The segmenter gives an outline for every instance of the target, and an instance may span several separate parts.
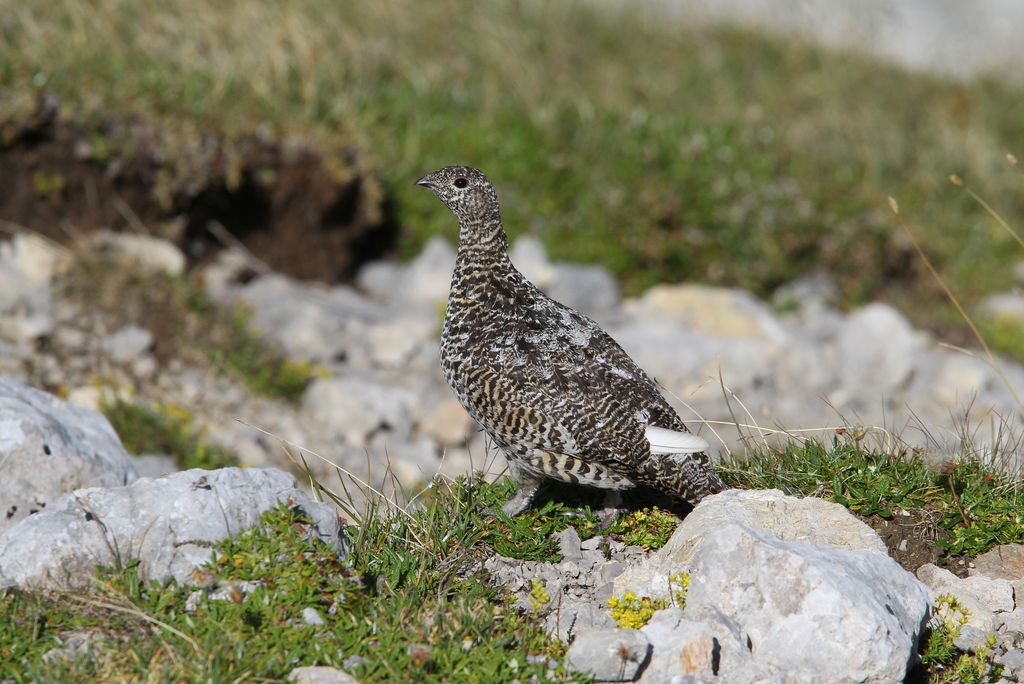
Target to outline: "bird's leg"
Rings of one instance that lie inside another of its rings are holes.
[[[513,480],[518,485],[518,490],[502,508],[502,512],[510,518],[520,514],[529,508],[536,493],[542,481],[541,478],[528,474],[519,469],[510,468]]]
[[[607,490],[603,500],[601,509],[596,514],[600,525],[599,529],[603,531],[610,527],[624,511],[622,494],[620,490],[612,489]]]

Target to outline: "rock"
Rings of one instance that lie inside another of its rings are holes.
[[[624,310],[633,317],[654,320],[667,319],[679,323],[699,336],[719,337],[760,338],[782,343],[788,339],[788,335],[768,306],[745,291],[701,285],[685,284],[681,285],[658,285],[651,288],[638,299],[625,301]]]
[[[368,327],[365,334],[369,357],[376,366],[387,369],[401,368],[407,365],[418,354],[428,348],[433,351],[439,337],[439,327],[437,321],[424,316],[405,316],[400,319]]]
[[[1019,290],[1011,290],[989,295],[985,297],[980,306],[980,310],[991,319],[1005,321],[1018,324],[1024,324],[1024,298]]]
[[[130,264],[147,272],[162,273],[173,276],[181,275],[184,271],[186,263],[185,256],[174,244],[161,238],[147,235],[124,233],[98,232],[93,238],[97,246],[108,255],[123,263]]]
[[[251,325],[260,332],[265,340],[278,348],[290,359],[314,363],[327,364],[346,359],[350,355],[362,329],[367,325],[384,319],[384,311],[351,288],[341,285],[330,288],[303,283],[281,275],[273,274],[255,279],[241,287],[229,290],[246,304],[252,315]]]
[[[372,380],[354,377],[315,380],[307,390],[303,398],[303,414],[307,420],[313,423],[326,438],[337,437],[354,446],[364,446],[375,431],[386,428],[393,437],[407,439],[412,427],[411,411],[417,399],[411,392]]]
[[[1003,654],[995,656],[995,662],[1003,666],[1004,670],[1003,677],[1012,677],[1011,681],[1024,681],[1024,651],[1017,649],[1012,649]]]
[[[133,459],[124,449],[107,419],[95,411],[70,405],[53,396],[13,382],[0,379],[0,476],[0,531],[31,515],[44,510],[66,492],[83,487],[101,486],[105,487],[122,486],[136,479],[137,473]]]
[[[455,259],[455,249],[440,235],[430,238],[419,255],[406,266],[385,262],[371,263],[361,269],[357,281],[360,288],[385,302],[422,307],[436,306],[447,301]]]
[[[548,615],[545,621],[545,628],[550,635],[565,642],[569,642],[580,632],[599,630],[615,630],[615,625],[606,607],[597,603],[565,596],[553,612]]]
[[[293,669],[287,677],[287,681],[299,684],[359,684],[357,679],[339,669],[327,666],[306,666]]]
[[[975,558],[973,565],[969,572],[971,576],[978,575],[996,579],[1005,579],[1012,582],[1019,581],[1024,581],[1024,544],[1005,544],[994,547],[985,553]]]
[[[966,625],[986,635],[996,630],[997,626],[997,621],[988,605],[975,592],[976,587],[969,586],[966,581],[958,577],[949,571],[929,563],[921,566],[917,571],[917,577],[934,592],[935,597],[948,594],[953,596],[968,613],[968,620]],[[1011,592],[1010,597],[1010,603],[1011,611],[1013,605]]]
[[[734,620],[747,635],[756,666],[774,673],[784,673],[788,681],[841,682],[902,682],[916,657],[918,643],[929,609],[931,596],[927,589],[889,557],[876,551],[819,546],[803,542],[782,540],[767,531],[727,522],[701,544],[687,566],[693,581],[686,597],[685,616],[701,616],[713,611]]]
[[[516,240],[509,251],[509,258],[518,270],[540,289],[546,292],[556,281],[556,271],[548,259],[542,243],[535,236],[523,235]]]
[[[420,432],[434,440],[441,448],[461,445],[465,444],[471,435],[475,423],[472,418],[455,398],[451,397],[434,403],[420,421]]]
[[[566,561],[571,561],[582,560],[581,541],[578,533],[575,528],[570,526],[559,532],[554,535],[561,553]]]
[[[162,580],[171,577],[181,583],[187,582],[194,568],[211,558],[210,544],[258,523],[260,515],[283,501],[294,502],[316,522],[311,532],[341,550],[342,534],[336,515],[329,506],[312,501],[306,493],[298,488],[293,477],[279,470],[226,468],[212,471],[193,469],[157,479],[143,478],[123,487],[80,489],[61,497],[43,512],[26,518],[0,533],[0,586],[27,589],[58,590],[89,585],[96,567],[139,558],[139,572],[144,579]]]
[[[595,266],[583,266],[559,262],[555,267],[554,279],[546,291],[548,295],[557,301],[592,317],[602,318],[611,315],[621,302],[621,295],[616,281],[605,269]]]
[[[134,462],[139,477],[144,477],[157,478],[180,471],[177,461],[172,457],[161,454],[146,454],[135,457]]]
[[[32,287],[43,287],[48,286],[57,272],[67,264],[69,253],[67,249],[34,233],[24,233],[18,232],[8,241],[0,242],[0,268],[7,267],[17,273],[25,284]]]
[[[756,666],[747,643],[747,636],[735,621],[719,613],[711,612],[698,619],[684,619],[682,609],[673,607],[657,612],[648,624],[640,629],[650,642],[653,651],[650,665],[645,669],[639,681],[654,684],[672,681],[674,677],[694,677],[696,681],[730,681],[764,681],[760,676],[755,676]]]
[[[78,629],[61,635],[61,645],[49,650],[42,655],[42,661],[47,664],[54,665],[61,661],[69,662],[79,658],[88,658],[93,651],[94,647],[101,636],[98,631]]]
[[[325,621],[316,609],[312,607],[307,607],[302,610],[302,618],[305,623],[312,626],[321,626],[325,624]]]
[[[845,388],[848,392],[860,394],[863,387],[871,387],[874,394],[889,395],[906,382],[915,364],[916,357],[924,347],[922,335],[914,331],[903,315],[887,304],[874,303],[861,308],[847,317],[836,334],[841,372],[846,382]]]
[[[628,592],[655,597],[666,597],[670,575],[687,566],[689,560],[706,540],[713,540],[722,526],[735,522],[753,529],[763,529],[782,540],[828,546],[845,549],[859,549],[885,554],[885,545],[874,531],[855,517],[843,506],[812,497],[800,498],[788,496],[777,490],[729,490],[707,498],[688,514],[662,549],[639,564],[630,566],[615,581],[615,594],[620,595]]]
[[[579,632],[570,647],[566,659],[569,666],[578,671],[590,673],[595,680],[605,682],[624,682],[633,681],[647,661],[650,653],[650,645],[645,635],[638,630],[612,629],[604,629]]]
[[[142,355],[152,346],[153,338],[149,330],[133,325],[127,325],[103,339],[101,343],[102,348],[112,361],[119,363],[129,363]]]

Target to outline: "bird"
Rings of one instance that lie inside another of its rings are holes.
[[[448,166],[419,178],[415,184],[428,188],[453,212],[460,226],[457,254],[441,335],[440,356],[442,375],[459,401],[503,453],[517,490],[501,510],[509,519],[529,509],[542,483],[551,479],[606,490],[606,506],[613,510],[623,491],[640,484],[695,505],[705,497],[728,488],[710,466],[707,441],[691,433],[650,376],[591,318],[548,297],[511,263],[498,195],[486,175],[474,167]]]

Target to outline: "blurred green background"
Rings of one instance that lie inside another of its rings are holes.
[[[557,259],[603,264],[633,293],[662,281],[694,281],[740,286],[768,298],[777,287],[811,272],[825,272],[837,282],[844,307],[879,298],[894,303],[920,324],[960,340],[964,329],[893,219],[885,200],[892,195],[941,273],[968,306],[1013,283],[1013,267],[1024,255],[973,199],[946,179],[955,172],[1011,222],[1024,210],[1020,170],[1007,162],[1024,135],[1022,88],[995,78],[956,82],[912,72],[868,58],[733,28],[691,29],[639,4],[390,0],[386,2],[135,0],[3,0],[0,24],[0,145],[11,145],[19,122],[30,116],[43,92],[58,96],[62,117],[95,134],[93,153],[131,155],[136,151],[110,122],[143,121],[159,132],[168,178],[191,183],[201,171],[186,156],[212,134],[228,141],[254,134],[285,143],[296,136],[312,142],[340,174],[350,173],[354,156],[398,228],[397,255],[410,256],[433,233],[456,239],[454,220],[411,181],[444,164],[461,163],[482,167],[498,186],[510,235],[536,234]]]

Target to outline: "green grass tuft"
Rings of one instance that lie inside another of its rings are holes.
[[[100,407],[101,412],[106,416],[128,451],[135,454],[164,454],[174,457],[181,469],[198,468],[212,469],[238,465],[238,459],[226,450],[210,444],[190,426],[192,417],[188,411],[180,407],[160,404],[145,406],[120,400],[104,401]]]

